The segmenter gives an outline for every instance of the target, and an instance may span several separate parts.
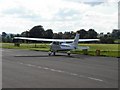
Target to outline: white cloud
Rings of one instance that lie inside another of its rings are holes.
[[[82,1],[82,3],[78,1],[81,1],[79,0],[10,0],[0,0],[0,21],[1,19],[0,26],[0,32],[2,32],[4,31],[8,33],[20,33],[31,28],[36,25],[44,25],[42,26],[46,29],[50,28],[53,29],[54,32],[65,31],[75,31],[80,29],[83,28],[87,30],[90,28],[94,28],[96,31],[101,32],[110,32],[113,30],[111,29],[117,28],[118,24],[118,12],[117,7],[118,9],[117,2],[118,0],[113,1],[113,0],[107,1],[109,0],[101,0],[101,2],[104,1],[103,3],[94,3],[94,6],[92,3],[94,2],[87,3],[83,3],[87,1],[83,0]],[[95,0],[90,0],[96,2],[98,2]]]

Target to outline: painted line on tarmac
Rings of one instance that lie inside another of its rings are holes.
[[[97,81],[101,81],[102,83],[103,80],[95,78],[89,77],[86,78],[92,79]]]
[[[61,70],[59,70],[51,68],[39,66],[34,65],[30,64],[25,64],[21,62],[17,62],[18,64],[22,64],[28,66],[29,67],[33,67],[41,69],[48,70],[53,72],[64,73],[69,75],[76,76],[81,78],[85,78],[97,81],[103,82],[103,80],[97,78],[84,76],[85,75],[80,75],[76,73],[69,72]]]

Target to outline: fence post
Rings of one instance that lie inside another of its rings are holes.
[[[96,51],[96,56],[100,56],[100,50],[98,48]]]
[[[14,46],[20,47],[20,43],[14,43]]]

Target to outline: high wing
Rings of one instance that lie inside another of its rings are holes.
[[[39,38],[33,38],[21,37],[14,37],[14,39],[18,39],[27,40],[40,41],[46,41],[55,42],[53,41],[60,42],[73,42],[75,40],[73,39],[51,39]],[[92,41],[99,41],[99,39],[79,39],[79,42],[83,42]]]

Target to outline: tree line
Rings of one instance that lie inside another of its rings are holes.
[[[25,37],[36,38],[40,38],[55,39],[73,39],[75,36],[76,32],[72,31],[68,32],[64,32],[63,34],[63,32],[53,33],[53,31],[54,30],[50,29],[45,30],[42,25],[38,25],[36,26],[35,26],[29,30],[27,31],[25,31],[20,34],[7,34],[6,32],[2,32],[1,39],[2,37],[2,42],[11,42],[11,43],[13,42],[13,38],[16,37]],[[80,32],[80,39],[100,39],[100,43],[115,43],[113,42],[117,39],[120,39],[120,30],[116,29],[113,29],[112,33],[108,32],[107,34],[101,33],[100,34],[98,33],[93,29],[89,29],[88,31],[84,29],[79,29],[81,30],[76,30]]]

